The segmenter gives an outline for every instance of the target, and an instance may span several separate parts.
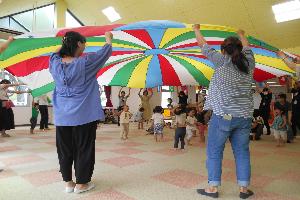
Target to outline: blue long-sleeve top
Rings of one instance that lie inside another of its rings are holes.
[[[55,88],[53,94],[53,100],[54,122],[56,126],[76,126],[99,120],[104,118],[104,114],[102,109],[99,90],[99,86],[97,81],[96,74],[100,70],[111,55],[112,51],[112,45],[106,44],[105,46],[95,53],[86,55],[75,59],[70,63],[66,63],[62,62],[62,58],[56,53],[52,54],[50,58],[49,69],[55,83]]]

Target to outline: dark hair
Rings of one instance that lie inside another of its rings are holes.
[[[143,95],[146,94],[148,95],[148,91],[146,90],[144,90],[143,93]]]
[[[138,111],[143,112],[144,110],[144,108],[142,107],[138,109],[140,110]]]
[[[78,42],[85,43],[86,43],[86,38],[79,33],[78,32],[70,31],[68,33],[67,31],[65,35],[62,39],[62,46],[60,50],[59,51],[59,56],[62,57],[69,56],[74,57],[77,49],[78,47]]]
[[[153,110],[154,113],[162,113],[163,112],[163,108],[160,106],[156,106]]]
[[[34,106],[39,106],[39,103],[34,103]]]
[[[187,109],[186,110],[186,105],[181,105],[183,104],[179,105],[174,111],[174,114],[177,115],[179,115],[183,113],[186,113]],[[180,110],[177,110],[178,109]]]
[[[121,94],[126,94],[125,91],[121,91]]]
[[[179,95],[183,95],[184,96],[185,95],[184,91],[180,91],[179,94]]]
[[[167,100],[171,102],[173,102],[172,98],[168,98]]]
[[[243,47],[242,43],[239,39],[239,38],[231,36],[231,37],[226,38],[222,44],[221,45],[221,50],[224,50],[227,54],[231,56],[232,63],[237,66],[238,69],[242,72],[248,74],[249,72],[249,67],[248,69],[249,64],[248,60],[242,52]]]
[[[282,93],[277,96],[280,98],[286,100],[287,97],[286,94],[284,94]]]
[[[5,79],[3,79],[0,83],[1,84],[11,84],[11,82],[9,80]]]
[[[263,88],[263,92],[266,92],[270,90],[267,88]]]

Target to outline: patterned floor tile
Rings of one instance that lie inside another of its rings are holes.
[[[108,159],[102,160],[102,162],[106,162],[105,163],[113,165],[119,167],[126,167],[128,166],[140,164],[146,162],[145,160],[135,158],[124,156],[120,157],[119,157]]]
[[[130,155],[137,154],[145,152],[145,151],[137,149],[131,148],[121,148],[113,150],[110,151],[118,154],[126,155]]]
[[[19,150],[22,148],[18,148],[20,147],[13,145],[15,146],[6,146],[0,147],[0,153],[4,152],[13,151]]]
[[[79,199],[82,200],[134,200],[134,198],[129,197],[126,195],[120,192],[116,191],[112,189],[108,190],[101,192],[94,193],[85,197]]]
[[[182,188],[195,188],[200,182],[204,182],[207,181],[207,177],[203,176],[190,172],[182,170],[173,170],[154,176],[153,178],[157,180],[165,182],[176,186]]]
[[[186,153],[186,151],[176,150],[169,148],[165,148],[161,149],[155,150],[152,152],[168,156],[174,156],[181,155],[185,153]]]
[[[22,164],[36,162],[43,160],[44,160],[44,159],[38,156],[34,155],[29,155],[31,156],[24,156],[18,157],[6,158],[1,160],[5,165],[10,166]]]
[[[22,177],[29,182],[34,186],[38,187],[39,186],[47,185],[56,182],[60,182],[62,179],[62,177],[58,170],[49,170],[47,171],[42,171],[29,174],[23,175]]]

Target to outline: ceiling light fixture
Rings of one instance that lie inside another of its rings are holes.
[[[114,22],[120,19],[121,19],[121,17],[117,11],[116,13],[116,11],[113,7],[109,6],[111,7],[108,7],[102,10],[102,13],[108,18],[110,22]]]
[[[283,3],[277,4],[272,6],[273,14],[274,12],[275,18],[277,23],[294,20],[300,18],[300,0],[292,0],[294,1],[290,1]]]

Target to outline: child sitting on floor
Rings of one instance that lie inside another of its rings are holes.
[[[30,130],[30,134],[34,134],[34,128],[36,127],[38,115],[39,113],[39,104],[34,102],[33,100],[32,102],[32,117],[30,119],[31,126]]]
[[[175,121],[176,127],[175,132],[174,149],[177,150],[179,150],[178,149],[179,139],[181,143],[181,150],[184,150],[185,143],[184,138],[185,140],[186,130],[186,113],[185,111],[186,107],[182,105],[180,105],[180,106],[176,108],[174,112],[175,116]]]
[[[123,110],[120,114],[120,121],[121,131],[120,136],[121,140],[126,140],[128,139],[129,127],[130,117],[131,119],[132,115],[129,111],[129,107],[126,105],[123,106]]]
[[[143,123],[144,121],[143,116],[144,108],[142,107],[140,107],[138,111],[135,115],[134,120],[136,122],[138,122],[138,129],[144,129],[143,127]]]
[[[163,109],[161,106],[156,106],[154,110],[153,109],[154,113],[152,116],[152,122],[154,130],[154,134],[155,140],[156,142],[161,141],[163,141],[163,129],[165,124],[164,122]],[[160,135],[160,140],[158,140],[158,135]]]
[[[275,108],[274,115],[275,113],[275,118],[273,123],[272,126],[272,127],[274,131],[274,136],[277,141],[277,147],[284,146],[285,143],[287,139],[287,121],[286,117],[284,113],[284,110],[280,108]]]
[[[189,145],[191,145],[191,141],[190,143],[192,137],[193,137],[194,134],[195,136],[196,129],[196,125],[197,119],[195,117],[195,111],[194,109],[190,109],[188,112],[188,115],[186,121],[187,125],[186,127],[187,143]]]

